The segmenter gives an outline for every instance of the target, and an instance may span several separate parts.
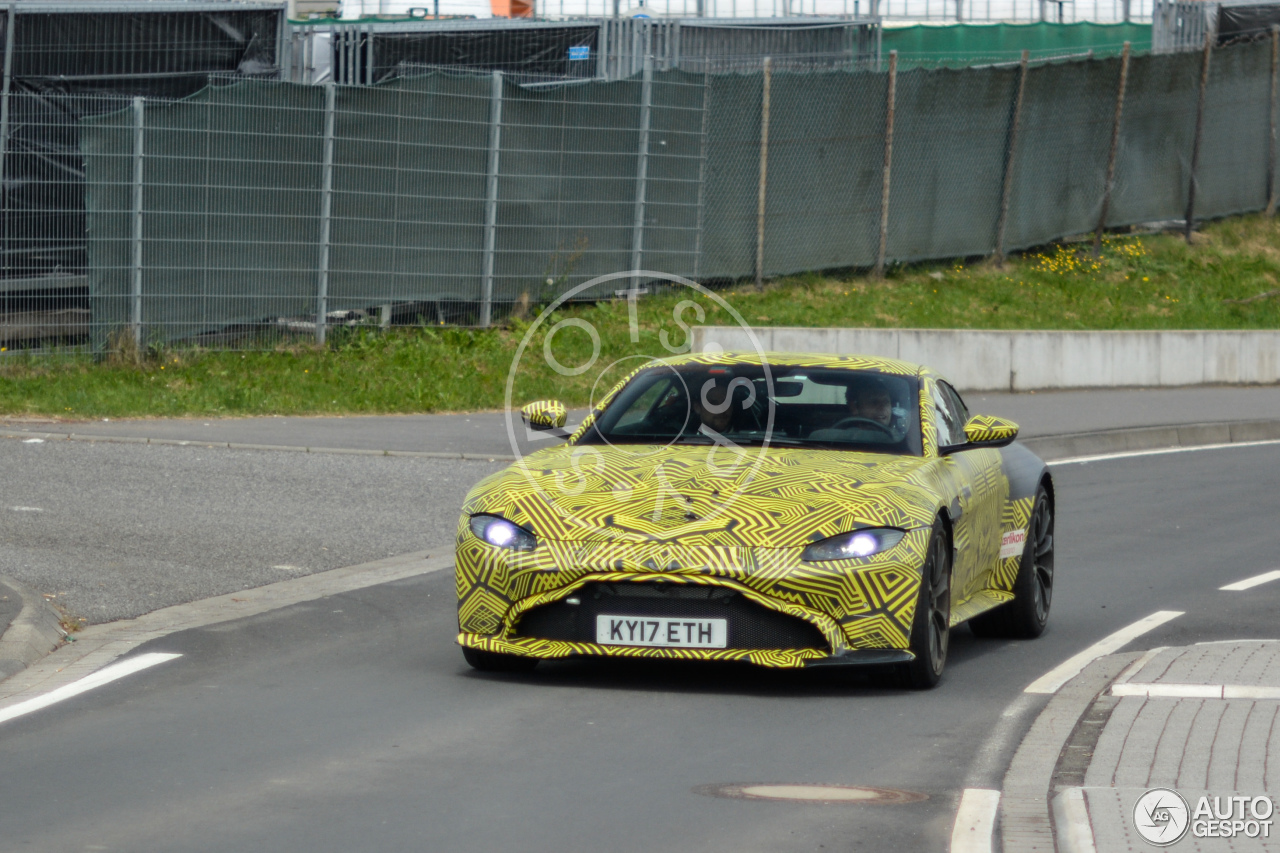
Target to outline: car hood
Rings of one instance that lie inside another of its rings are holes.
[[[583,542],[624,540],[702,545],[790,548],[863,526],[886,526],[907,529],[931,525],[939,503],[930,459],[880,454],[784,448],[727,449],[704,446],[565,446],[540,451],[479,483],[468,496],[463,514],[489,513],[502,516],[533,531],[540,539]]]

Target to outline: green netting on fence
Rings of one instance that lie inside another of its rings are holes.
[[[1023,50],[1028,50],[1033,60],[1090,56],[1100,58],[1119,54],[1125,41],[1131,42],[1131,51],[1141,54],[1151,50],[1151,25],[1129,23],[1103,24],[1088,22],[1064,24],[1041,22],[1026,24],[965,24],[886,26],[882,32],[882,57],[887,57],[891,50],[898,51],[900,67],[970,66],[1017,62]]]
[[[767,275],[875,264],[879,249],[889,81],[887,72],[772,73],[766,173],[761,172],[764,79],[761,74],[701,76],[669,71],[623,81],[522,88],[486,76],[434,74],[372,87],[337,87],[330,116],[325,87],[251,81],[209,90],[174,105],[147,104],[86,122],[84,129],[93,321],[100,346],[110,330],[129,327],[146,339],[173,339],[273,323],[304,331],[318,311],[406,311],[437,320],[440,301],[493,305],[550,298],[601,274],[644,269],[708,279],[751,277],[757,261],[759,199],[765,197],[762,267]],[[1122,62],[1111,58],[1032,65],[1026,73],[1021,113],[1016,108],[1020,68],[912,69],[896,74],[886,262],[989,254],[997,248],[1006,187],[1005,251],[1095,229],[1100,219]],[[1182,218],[1187,205],[1201,54],[1132,57],[1116,156],[1108,226]],[[1270,163],[1270,45],[1262,42],[1212,52],[1197,187],[1197,216],[1218,216],[1265,207]],[[624,280],[579,297],[595,297],[627,286]],[[326,173],[332,188],[326,217]]]

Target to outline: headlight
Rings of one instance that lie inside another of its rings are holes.
[[[905,535],[905,531],[892,528],[869,528],[841,534],[810,544],[802,551],[801,559],[805,561],[822,561],[866,557],[888,549],[900,542]]]
[[[501,517],[489,515],[475,515],[470,518],[470,528],[477,537],[496,547],[519,551],[532,550],[536,547],[536,539],[532,533]]]

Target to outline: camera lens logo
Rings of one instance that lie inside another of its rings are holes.
[[[1190,812],[1186,800],[1175,791],[1163,788],[1155,788],[1144,793],[1135,804],[1133,816],[1135,827],[1144,840],[1156,846],[1172,845],[1184,837],[1190,824]]]
[[[624,503],[628,514],[665,525],[663,536],[669,538],[724,518],[763,465],[773,434],[773,381],[769,359],[753,329],[737,311],[718,294],[687,278],[657,271],[633,270],[601,275],[568,290],[543,309],[529,325],[512,358],[506,382],[506,427],[517,468],[541,505],[542,525],[646,543],[652,534],[616,524],[614,514]],[[550,382],[568,387],[590,388],[590,422],[601,415],[612,394],[645,367],[679,388],[670,411],[679,427],[646,442],[616,444],[602,434],[599,442],[570,444],[560,457],[529,462],[521,445],[569,436],[565,429],[536,431],[526,424],[517,403],[536,399]],[[718,345],[694,355],[691,323],[703,323],[713,311],[734,320],[751,345],[743,354],[756,356],[764,374],[761,381],[731,376],[727,369],[709,371],[693,385],[667,359],[693,357],[709,359],[708,365],[722,357]],[[616,297],[625,298],[631,348],[622,340],[609,341],[588,321],[578,317],[560,318],[559,309],[577,296],[603,292],[612,281],[630,282],[628,290],[613,291]],[[637,297],[650,291],[638,283],[658,285],[679,298],[668,317],[647,311],[643,325]],[[737,444],[725,434],[736,413],[763,410],[757,442]],[[693,512],[690,490],[709,476],[716,481],[699,512]],[[697,459],[672,455],[672,446],[680,443],[696,449]],[[634,352],[643,341],[656,349],[647,353]],[[610,349],[618,358],[604,357]]]

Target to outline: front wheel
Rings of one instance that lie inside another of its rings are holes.
[[[951,551],[946,530],[940,518],[934,522],[921,575],[921,580],[910,637],[910,649],[915,655],[915,660],[900,666],[899,673],[904,684],[913,689],[928,689],[937,685],[945,666],[948,651],[951,608]]]
[[[463,646],[462,650],[464,658],[471,667],[481,672],[528,672],[533,670],[537,665],[539,659],[535,658],[485,651]]]
[[[1038,488],[1029,520],[1025,545],[1013,591],[1014,600],[970,620],[971,631],[979,637],[991,637],[1032,639],[1041,635],[1047,623],[1052,602],[1054,579],[1054,517],[1047,491],[1043,485]]]

